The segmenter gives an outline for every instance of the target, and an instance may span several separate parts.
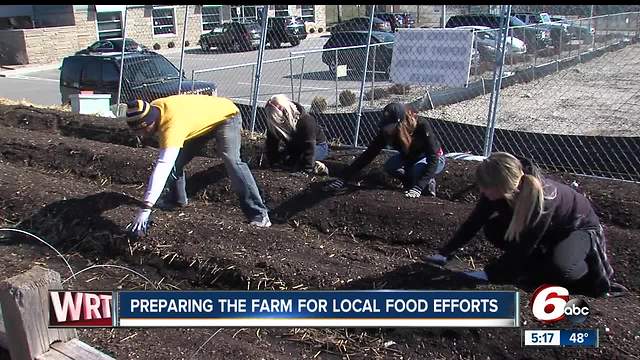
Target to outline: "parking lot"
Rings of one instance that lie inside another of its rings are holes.
[[[300,90],[299,102],[308,106],[315,96],[324,96],[330,105],[335,102],[336,92],[336,83],[334,75],[322,61],[320,52],[300,55],[304,57],[304,75],[301,77],[303,58],[272,63],[263,64],[259,101],[263,102],[272,95],[280,93],[291,95],[293,88],[296,101]],[[0,78],[0,97],[16,100],[25,99],[35,104],[48,105],[60,105],[59,80],[60,70],[56,69],[36,71]],[[219,95],[229,97],[240,102],[249,103],[253,79],[253,66],[249,65],[241,67],[195,74],[195,80],[214,81],[217,85]],[[197,47],[185,50],[184,67],[187,77],[191,78],[194,70],[200,70],[256,63],[258,50],[235,53],[220,52],[215,49],[205,53]],[[266,49],[263,61],[286,58],[292,52],[320,49],[328,39],[328,35],[308,37],[295,47],[285,44],[281,49]],[[350,73],[347,77],[341,77],[337,83],[338,92],[349,88],[359,93],[361,79]],[[161,51],[177,68],[180,63],[180,52],[176,50],[169,53]],[[388,84],[388,80],[381,75],[376,75],[375,84]]]

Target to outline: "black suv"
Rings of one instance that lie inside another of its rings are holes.
[[[528,26],[515,16],[510,16],[509,26],[514,28],[510,30],[510,35],[516,37],[525,42],[528,52],[536,52],[551,46],[552,42],[550,31],[547,29],[536,29]],[[472,14],[468,15],[454,15],[446,23],[446,28],[453,28],[463,26],[485,26],[496,29],[500,28],[502,21],[502,15],[486,14]]]
[[[272,17],[268,18],[267,35],[267,39],[268,43],[271,48],[277,48],[281,47],[282,43],[289,43],[293,46],[299,45],[301,41],[307,38],[307,33],[305,28],[304,21],[301,17],[289,16],[284,17]]]
[[[179,79],[181,75],[176,67],[162,55],[149,51],[125,53],[124,58],[122,93],[121,103],[137,99],[152,101],[158,98],[178,94]],[[117,99],[121,54],[110,54],[108,55],[75,55],[64,58],[61,68],[60,81],[61,100],[63,104],[70,103],[69,96],[84,90],[90,90],[97,94],[111,94],[111,104],[115,104]],[[182,93],[217,95],[216,84],[209,82],[187,80],[183,74]]]
[[[209,32],[201,35],[198,44],[203,51],[207,51],[214,46],[220,50],[237,52],[250,50],[258,48],[260,44],[261,30],[261,26],[255,22],[230,22],[215,27]]]

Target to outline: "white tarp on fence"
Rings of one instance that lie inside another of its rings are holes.
[[[398,29],[395,40],[392,59],[390,76],[394,83],[405,84],[434,85],[442,85],[454,87],[465,87],[469,80],[473,42],[473,32],[453,29]]]

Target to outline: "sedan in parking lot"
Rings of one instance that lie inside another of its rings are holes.
[[[462,26],[454,29],[470,30],[474,31],[474,38],[475,42],[474,46],[478,51],[482,61],[495,61],[496,51],[498,39],[498,30],[483,26]],[[508,57],[525,54],[527,50],[526,44],[521,40],[513,36],[507,36],[506,55]]]

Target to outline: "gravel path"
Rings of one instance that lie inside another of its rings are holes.
[[[500,96],[497,128],[555,134],[626,136],[640,136],[640,130],[640,44],[634,44],[555,74],[527,83],[515,85],[502,90]],[[420,113],[424,115],[459,122],[486,126],[490,94],[473,99]]]

